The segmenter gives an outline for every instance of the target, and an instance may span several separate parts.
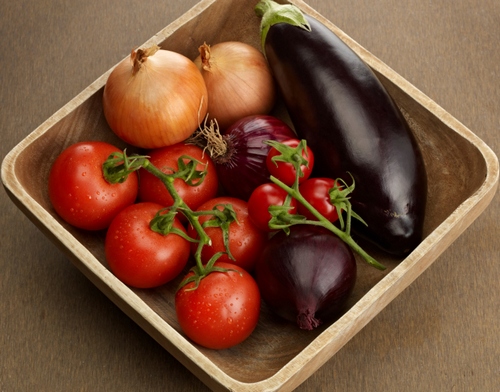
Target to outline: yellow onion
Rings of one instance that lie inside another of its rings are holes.
[[[273,107],[276,95],[274,80],[264,55],[257,49],[250,45],[236,41],[220,42],[212,46],[205,43],[199,47],[200,54],[194,61],[200,70],[206,83],[209,98],[208,107],[209,118],[217,121],[219,128],[223,131],[236,121],[247,116],[268,114]]]
[[[132,51],[131,55],[118,64],[110,74],[104,88],[103,99],[104,115],[110,127],[115,134],[129,144],[143,148],[158,148],[174,144],[185,140],[197,129],[200,122],[206,116],[208,103],[207,89],[200,72],[192,60],[178,53],[161,49],[156,45],[146,49],[139,49]]]

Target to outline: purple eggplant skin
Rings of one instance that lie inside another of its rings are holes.
[[[337,236],[323,227],[304,224],[291,226],[288,236],[284,231],[280,231],[270,239],[256,265],[255,270],[255,276],[262,298],[273,312],[284,319],[296,323],[302,329],[311,330],[319,326],[322,322],[331,320],[341,312],[355,285],[357,273],[356,261],[352,250]]]
[[[305,139],[314,152],[316,158],[314,175],[343,179],[350,185],[352,181],[349,172],[355,181],[355,189],[351,196],[352,209],[366,222],[367,226],[354,219],[351,226],[354,233],[374,243],[385,251],[398,256],[406,256],[422,241],[427,189],[427,178],[421,151],[406,121],[393,100],[369,66],[335,34],[320,22],[305,14],[311,31],[282,22],[272,25],[268,30],[264,48],[266,56],[295,129],[299,137]]]

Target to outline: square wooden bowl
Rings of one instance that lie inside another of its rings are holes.
[[[429,187],[424,240],[405,260],[391,258],[373,249],[365,248],[389,268],[383,273],[359,262],[359,278],[347,311],[339,319],[312,332],[301,331],[293,325],[279,321],[263,306],[261,319],[255,331],[248,340],[231,349],[218,351],[208,350],[193,344],[184,337],[176,320],[173,298],[177,282],[152,290],[131,289],[117,280],[107,267],[104,255],[103,234],[88,233],[69,226],[60,219],[52,208],[48,197],[47,182],[50,165],[62,150],[75,142],[85,140],[105,140],[123,148],[124,144],[111,132],[103,115],[101,100],[104,86],[111,69],[103,75],[36,129],[7,155],[2,165],[2,180],[9,195],[16,204],[53,242],[63,249],[75,265],[116,304],[208,386],[214,390],[249,391],[288,391],[295,388],[321,366],[428,267],[482,212],[492,199],[498,184],[498,160],[492,151],[474,134],[426,96],[332,24],[300,0],[289,1],[321,21],[337,34],[372,67],[407,118],[423,151],[429,182]],[[144,44],[159,44],[163,48],[179,52],[192,59],[198,55],[197,47],[205,41],[213,45],[220,41],[239,40],[260,48],[259,28],[260,20],[254,13],[255,0],[204,0]]]

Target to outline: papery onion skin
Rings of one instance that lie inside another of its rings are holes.
[[[109,76],[104,89],[103,98],[103,108],[105,117],[112,131],[125,142],[138,147],[150,149],[163,147],[183,141],[191,135],[198,128],[199,122],[206,116],[208,105],[208,96],[205,84],[200,72],[192,61],[179,53],[158,48],[152,55],[143,56],[141,66],[137,67],[138,51],[133,51],[130,57],[126,58],[116,66]]]
[[[295,137],[294,131],[283,121],[273,116],[267,115],[253,115],[242,118],[231,125],[224,134],[223,138],[227,144],[227,153],[219,158],[213,158],[221,185],[226,192],[230,195],[244,200],[248,200],[253,190],[258,186],[269,181],[269,172],[266,165],[266,159],[270,147],[263,141],[272,140],[281,141]]]
[[[211,119],[216,119],[221,130],[224,130],[239,119],[250,115],[269,114],[274,105],[276,97],[276,86],[265,57],[259,50],[248,44],[237,41],[227,41],[210,46],[206,44],[199,47],[200,55],[194,61],[201,72],[206,84],[209,98],[208,113]]]
[[[256,265],[256,279],[263,299],[272,311],[280,317],[295,323],[302,329],[311,330],[317,327],[324,321],[332,319],[342,310],[355,285],[357,271],[356,262],[352,251],[339,237],[322,227],[304,224],[291,227],[289,236],[283,230],[271,238]]]

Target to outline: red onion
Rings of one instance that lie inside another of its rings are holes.
[[[220,183],[228,195],[242,199],[247,201],[254,189],[258,186],[269,181],[269,172],[266,166],[266,159],[270,146],[262,142],[269,140],[281,141],[297,137],[292,129],[280,119],[269,115],[251,115],[234,122],[221,136],[213,121],[198,132],[194,136],[190,141],[207,149],[216,167]]]
[[[301,329],[311,330],[320,325],[322,321],[333,318],[341,311],[355,284],[357,268],[353,252],[339,237],[322,227],[307,225],[297,225],[291,226],[289,236],[283,230],[271,238],[256,266],[256,279],[263,299],[274,313],[287,320],[297,323]]]

